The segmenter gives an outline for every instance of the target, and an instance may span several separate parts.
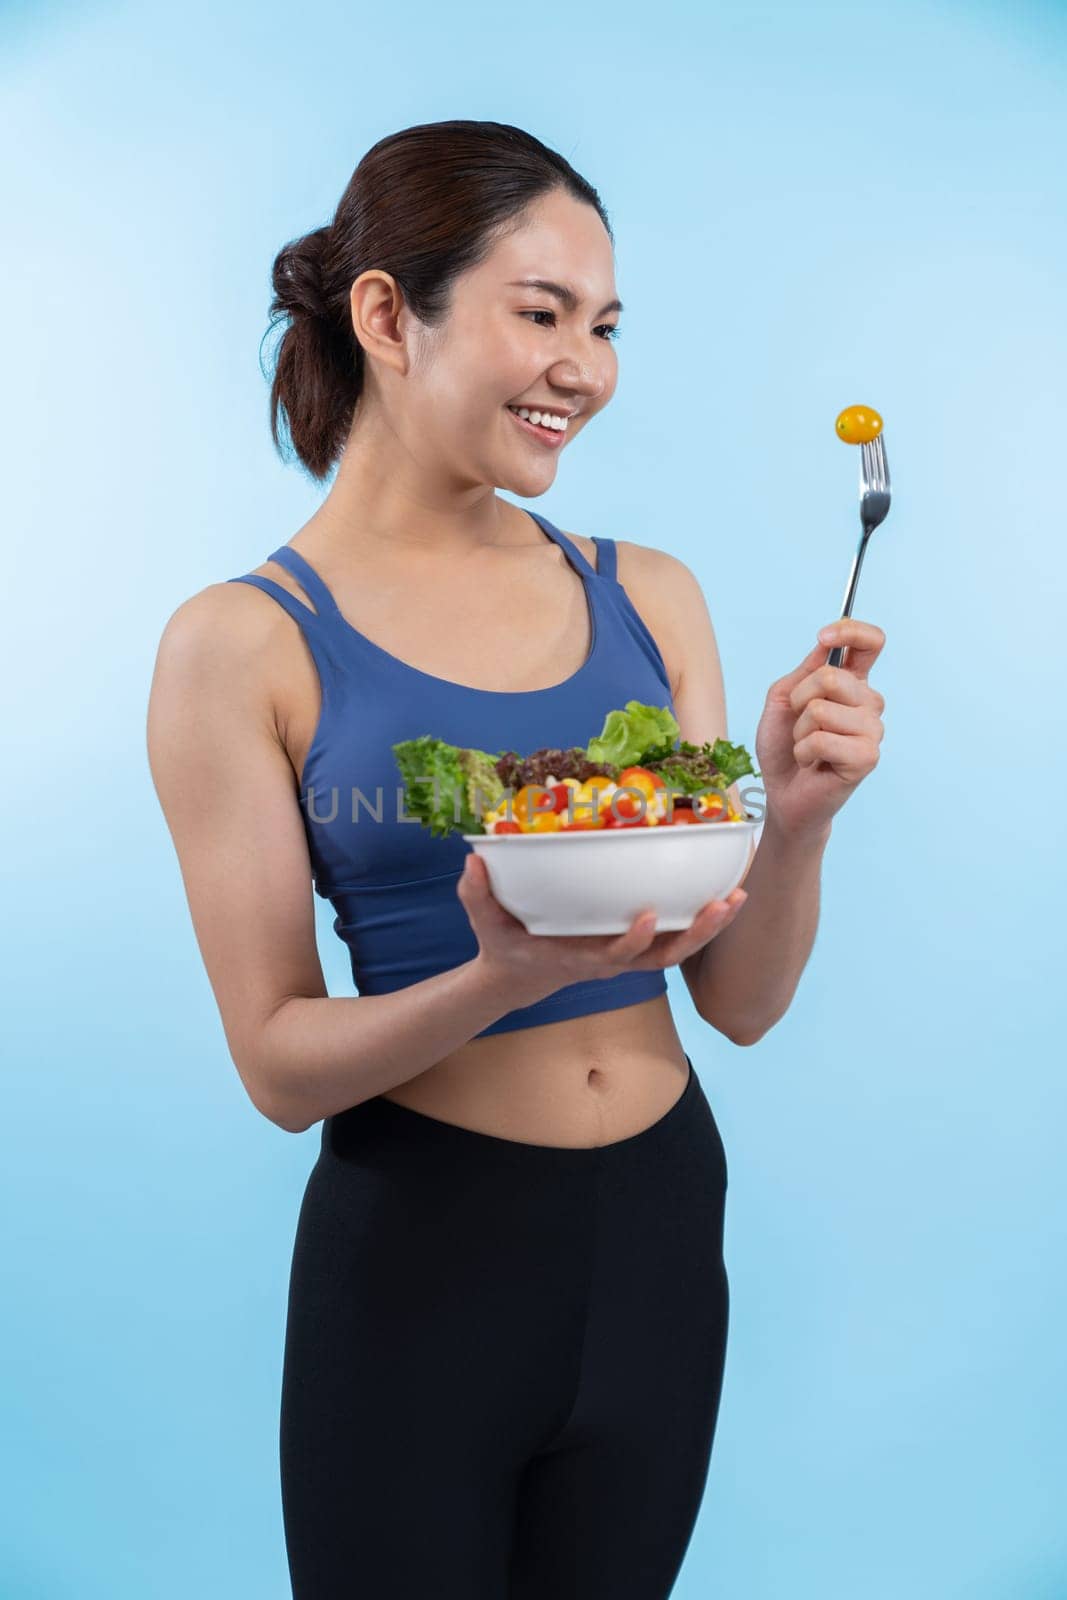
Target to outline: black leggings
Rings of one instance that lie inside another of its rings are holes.
[[[665,1116],[634,1136],[599,1147],[554,1147],[511,1141],[458,1126],[376,1097],[323,1122],[322,1147],[304,1194],[295,1241],[285,1342],[280,1439],[284,1525],[294,1600],[657,1600],[669,1595],[689,1543],[705,1487],[721,1392],[728,1324],[728,1284],[722,1249],[727,1170],[726,1151],[689,1057],[687,1086]]]

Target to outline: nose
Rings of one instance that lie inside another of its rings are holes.
[[[607,380],[601,370],[594,364],[582,361],[569,360],[557,363],[556,371],[561,375],[553,378],[553,382],[561,389],[569,390],[593,400],[599,398],[606,388]]]

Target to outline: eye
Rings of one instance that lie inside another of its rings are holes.
[[[621,330],[617,325],[603,324],[599,328],[604,330],[604,342],[612,342],[620,336]],[[555,320],[555,312],[547,309],[539,309],[520,312],[521,315],[534,317],[545,316]]]

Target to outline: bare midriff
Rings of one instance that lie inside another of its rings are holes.
[[[611,1143],[642,1131],[666,1113],[683,1092],[689,1069],[665,994],[634,1005],[471,1040],[428,1070],[388,1091],[383,1097],[437,1118],[506,1139],[544,1145],[589,1147]]]

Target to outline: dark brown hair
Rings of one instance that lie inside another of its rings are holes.
[[[349,294],[353,280],[373,267],[392,274],[413,314],[428,327],[438,325],[448,314],[454,280],[484,260],[501,236],[522,226],[526,210],[541,196],[560,188],[596,209],[614,245],[609,219],[595,189],[561,156],[518,127],[487,121],[452,120],[413,126],[383,138],[364,155],[348,183],[331,222],[285,244],[273,262],[270,330],[289,319],[276,353],[270,401],[272,438],[280,452],[279,412],[283,412],[293,451],[313,478],[323,480],[342,454],[362,387],[364,354],[351,326]]]

